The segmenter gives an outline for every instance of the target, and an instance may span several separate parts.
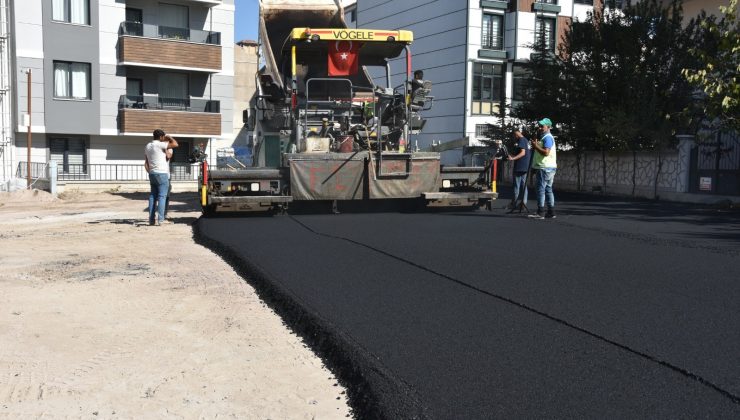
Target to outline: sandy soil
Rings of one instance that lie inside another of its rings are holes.
[[[172,225],[148,227],[144,194],[68,194],[59,200],[44,192],[0,193],[0,418],[159,418],[332,419],[350,416],[345,391],[317,357],[306,348],[256,296],[254,290],[218,256],[193,242],[191,224],[199,215],[192,202],[194,195],[175,195],[171,209]]]

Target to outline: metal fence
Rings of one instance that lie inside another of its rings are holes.
[[[172,27],[157,25],[145,24],[138,22],[125,21],[120,24],[119,32],[121,35],[142,36],[140,37],[180,40],[206,44],[221,45],[221,34],[217,32],[185,28]]]
[[[692,165],[690,191],[699,192],[729,195],[740,195],[740,134],[735,132],[718,132],[711,137],[700,142],[692,152]]]
[[[138,181],[148,182],[148,174],[144,168],[143,164],[68,164],[58,166],[57,180],[62,181]],[[185,163],[170,163],[171,181],[196,181],[200,174],[200,165]],[[47,163],[32,163],[32,178],[48,178]],[[25,179],[27,172],[27,166],[25,162],[18,162],[17,177]]]
[[[220,101],[201,98],[173,98],[148,95],[121,95],[119,98],[119,108],[150,109],[193,112],[197,112],[220,113]]]
[[[42,178],[48,178],[47,163],[43,163],[31,162],[31,178],[35,180]],[[26,179],[28,176],[28,166],[27,162],[19,162],[16,172],[16,178]]]

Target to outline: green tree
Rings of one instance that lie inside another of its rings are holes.
[[[683,24],[681,1],[643,0],[620,11],[615,8],[595,10],[585,22],[574,22],[566,32],[558,55],[549,60],[538,60],[537,53],[529,63],[532,74],[531,98],[516,110],[515,115],[524,119],[549,114],[558,127],[561,138],[576,152],[579,175],[581,153],[588,150],[602,151],[602,185],[606,187],[607,154],[613,152],[633,151],[633,158],[639,150],[658,150],[658,170],[656,174],[656,186],[662,164],[661,151],[670,145],[677,133],[690,129],[685,110],[690,109],[692,88],[681,74],[681,69],[693,67],[695,60],[687,51],[694,43],[695,23]],[[635,184],[635,169],[633,164],[633,193]]]
[[[707,42],[702,43],[689,49],[690,53],[700,62],[701,66],[697,69],[685,68],[683,74],[689,82],[704,92],[702,100],[703,110],[712,123],[720,128],[726,128],[736,131],[740,131],[740,30],[738,26],[738,0],[730,0],[729,6],[719,6],[722,16],[719,21],[713,17],[704,17],[700,24]]]

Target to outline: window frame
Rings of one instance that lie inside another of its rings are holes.
[[[61,154],[62,158],[61,162],[57,161],[60,173],[64,175],[87,175],[88,171],[89,138],[81,136],[58,136],[54,135],[49,137],[48,148],[49,155],[47,160],[51,162],[53,155],[53,150],[52,143],[56,141],[63,141],[64,145],[63,150]],[[71,150],[70,145],[70,141],[79,141],[82,145],[82,170],[77,172],[70,171],[71,166],[70,159]]]
[[[550,34],[549,32],[546,39],[550,38],[549,39],[551,45],[547,50],[553,53],[556,51],[557,43],[556,36],[557,38],[557,18],[550,16],[535,16],[535,42],[539,41],[540,34],[538,28],[538,23],[541,29],[543,38],[545,35],[544,27],[541,22],[548,21],[552,22]]]
[[[493,13],[485,12],[482,14],[481,29],[481,48],[498,51],[504,51],[504,33],[505,15]],[[486,26],[486,17],[491,18],[495,18],[499,19],[498,32],[495,36],[491,35],[492,31],[492,21],[490,18]],[[495,38],[500,40],[500,47],[496,47],[484,39],[484,27],[487,27],[489,35],[488,37],[491,41]]]
[[[51,6],[51,21],[57,23],[85,26],[92,26],[91,19],[92,14],[91,9],[91,4],[90,0],[80,0],[87,3],[86,14],[84,23],[72,22],[71,14],[72,0],[61,0],[64,4],[64,10],[61,14],[65,15],[65,19],[61,20],[54,18],[54,1],[52,1]]]
[[[523,102],[525,100],[523,97],[519,97],[518,94],[526,96],[527,83],[522,83],[522,81],[526,81],[531,78],[531,72],[525,67],[521,64],[514,63],[512,67],[512,102],[515,103]]]
[[[52,65],[52,95],[53,99],[58,100],[85,101],[92,101],[92,67],[91,63],[79,62],[60,60],[53,60]],[[87,75],[86,79],[87,87],[87,97],[73,97],[74,87],[74,82],[71,76],[71,64],[82,64],[87,66]],[[68,65],[67,70],[70,75],[67,88],[70,96],[59,96],[56,94],[57,90],[55,73],[58,64]]]
[[[471,85],[471,115],[501,115],[504,109],[505,95],[505,64],[501,63],[479,62],[473,62],[473,79]],[[490,98],[484,98],[486,81],[490,81]],[[490,74],[485,71],[487,67],[490,67]],[[484,112],[484,107],[491,109],[487,112]],[[477,71],[480,67],[480,72]],[[497,74],[496,69],[499,70]]]
[[[172,180],[189,180],[192,172],[192,168],[188,161],[189,153],[192,149],[191,145],[194,141],[190,139],[182,139],[178,141],[179,145],[178,148],[173,149],[173,155],[170,161],[170,174]]]
[[[136,23],[143,24],[143,9],[134,7],[126,7],[125,10],[126,18],[126,22],[131,22]],[[129,18],[129,13],[134,13],[138,14],[138,21],[130,19]]]

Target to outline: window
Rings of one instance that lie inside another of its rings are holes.
[[[126,81],[126,102],[125,100],[126,108],[130,106],[134,108],[145,108],[149,106],[144,102],[143,91],[143,83],[142,79],[131,78],[127,78]]]
[[[132,8],[127,7],[125,10],[126,17],[126,21],[128,22],[139,23],[139,24],[143,23],[143,11],[142,9]]]
[[[189,105],[188,75],[183,73],[177,73],[161,72],[158,76],[158,91],[160,103],[163,107],[182,109],[186,109]]]
[[[356,9],[353,9],[350,13],[350,22],[356,22],[357,18],[357,13]]]
[[[50,155],[50,160],[57,162],[60,172],[64,174],[78,175],[87,173],[86,162],[86,140],[82,138],[55,138],[51,137],[49,141]]]
[[[498,64],[478,63],[474,63],[472,102],[472,113],[480,115],[492,115],[499,114],[501,110],[501,103],[503,99],[504,78],[503,75],[503,65]]]
[[[86,25],[90,25],[89,0],[52,0],[52,19],[55,21]]]
[[[190,173],[191,175],[191,166],[188,159],[191,149],[189,140],[178,140],[179,146],[173,150],[173,155],[170,161],[170,171],[172,180],[191,180]]]
[[[159,17],[160,21],[159,32],[160,37],[166,38],[183,39],[189,39],[190,35],[189,30],[189,10],[187,6],[177,5],[172,4],[160,3],[159,8]]]
[[[129,35],[139,36],[143,36],[144,32],[143,27],[143,13],[142,9],[130,8],[125,8],[126,20],[124,23],[124,34]]]
[[[126,92],[127,96],[134,96],[139,97],[143,95],[143,83],[142,79],[130,78],[126,78]]]
[[[475,127],[475,134],[476,138],[485,138],[487,137],[489,132],[488,125],[486,124],[476,124]]]
[[[91,99],[90,77],[91,67],[90,63],[81,63],[56,61],[53,63],[54,69],[54,97],[66,99]]]
[[[527,92],[530,75],[528,70],[520,65],[513,65],[513,76],[512,80],[513,84],[512,89],[513,87],[512,100],[515,101],[524,101],[529,92]]]
[[[481,46],[486,49],[503,50],[503,15],[487,14],[483,14],[482,32],[481,30],[482,37]]]
[[[593,0],[574,0],[575,5],[576,4],[593,5]]]
[[[545,49],[554,53],[555,49],[555,19],[551,18],[537,17],[535,24],[535,29],[536,41],[540,42],[544,41]]]

